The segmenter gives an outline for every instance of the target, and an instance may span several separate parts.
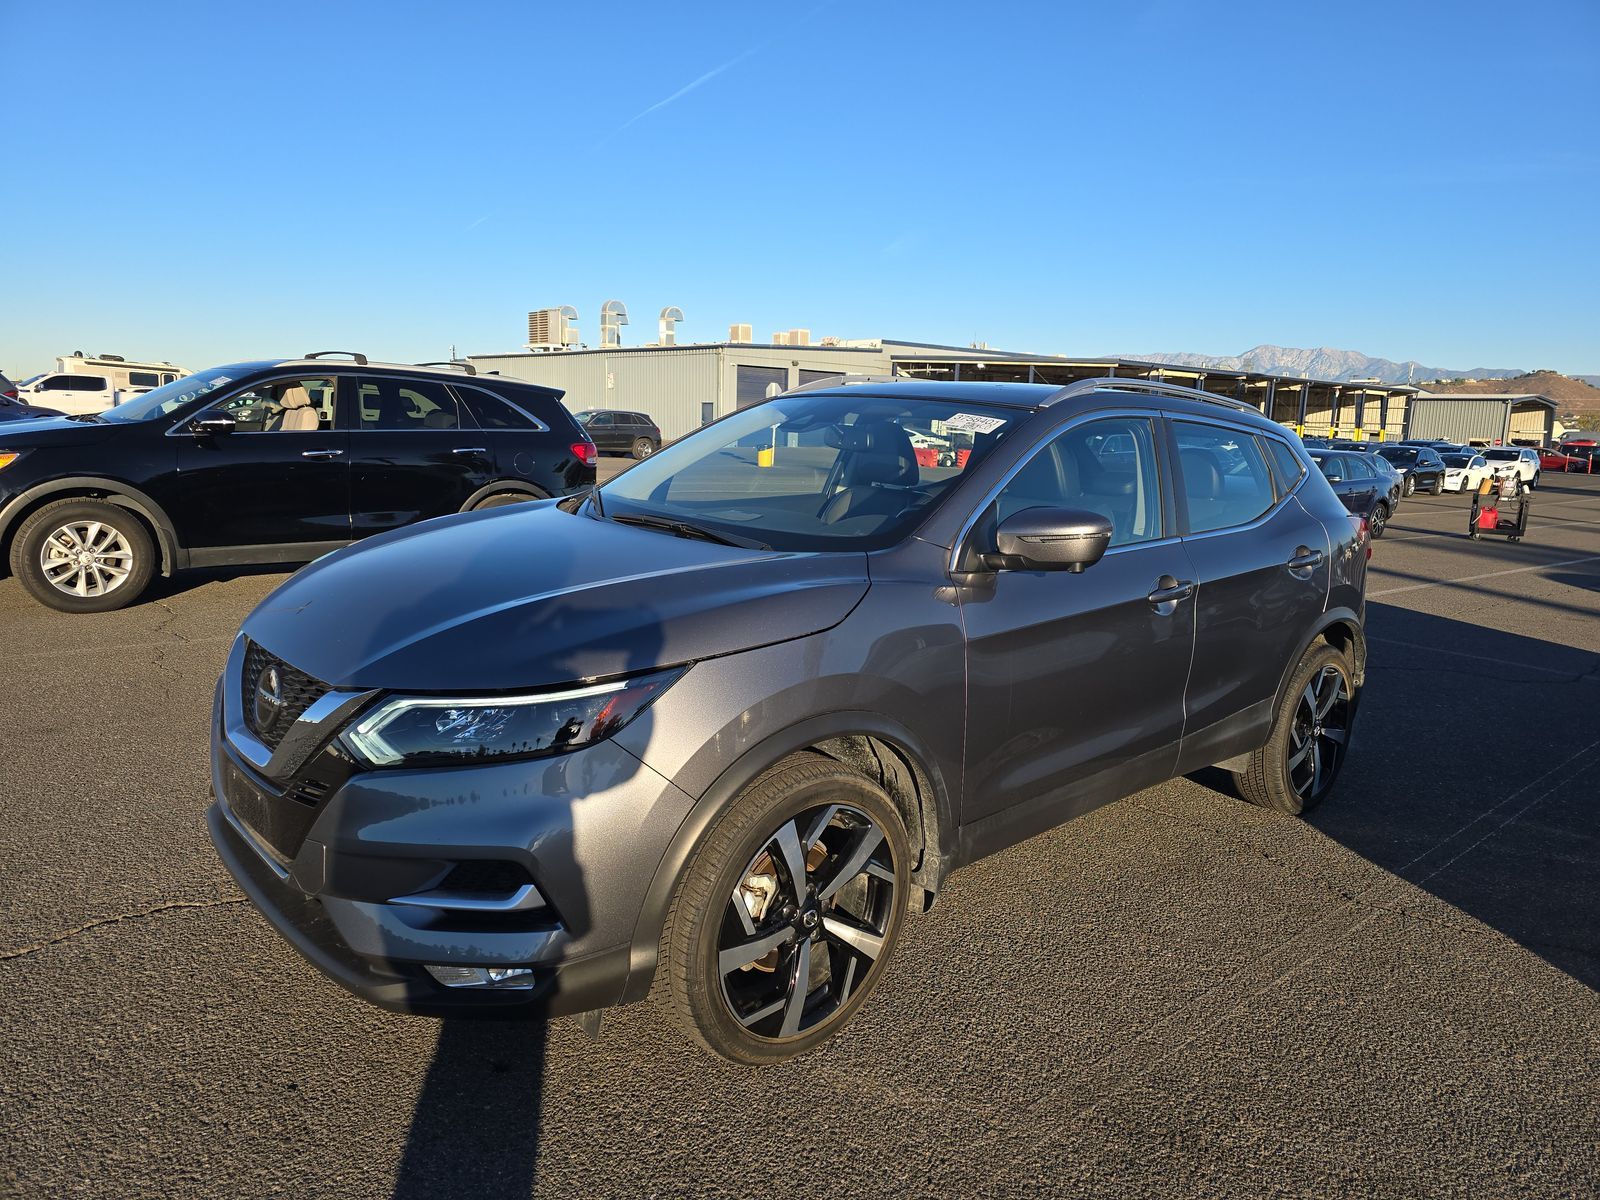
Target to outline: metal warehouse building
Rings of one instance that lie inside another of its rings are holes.
[[[1558,404],[1553,398],[1536,394],[1436,394],[1422,393],[1412,399],[1408,436],[1414,438],[1445,438],[1455,442],[1546,444],[1554,440],[1554,428]]]
[[[1163,380],[1245,400],[1281,423],[1307,435],[1346,437],[1362,440],[1397,440],[1405,436],[1409,399],[1418,389],[1375,381],[1337,382],[1268,374],[1179,366],[1122,357],[1071,357],[878,339],[819,345],[739,342],[621,346],[468,356],[474,367],[562,390],[571,409],[625,409],[650,413],[668,439],[678,438],[709,421],[779,392],[836,374],[896,375],[924,379],[1066,383],[1102,375]]]

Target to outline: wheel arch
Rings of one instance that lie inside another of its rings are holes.
[[[76,498],[100,500],[128,510],[141,520],[157,546],[161,573],[167,577],[184,564],[183,553],[175,528],[160,505],[144,492],[120,481],[101,477],[75,476],[55,480],[35,486],[15,497],[0,509],[0,563],[7,562],[17,530],[25,519],[44,505],[57,501]]]
[[[911,882],[930,894],[936,892],[949,870],[957,827],[950,792],[928,755],[910,732],[880,713],[838,712],[809,719],[776,733],[749,749],[719,775],[685,816],[656,869],[637,920],[630,951],[629,973],[622,1001],[631,1003],[648,995],[658,967],[661,939],[672,898],[683,871],[717,819],[747,786],[788,756],[804,752],[818,753],[846,764],[884,787],[904,819],[915,859]]]
[[[481,487],[472,493],[463,504],[460,511],[465,512],[473,511],[482,501],[494,495],[509,493],[514,493],[526,495],[533,499],[550,499],[550,494],[536,485],[525,481],[513,479],[502,479]]]

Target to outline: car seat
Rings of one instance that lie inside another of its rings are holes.
[[[283,431],[315,431],[320,428],[321,416],[320,411],[312,405],[310,394],[302,384],[295,383],[285,388],[279,400],[282,411],[274,428]]]
[[[887,518],[900,512],[906,505],[905,491],[921,482],[913,444],[904,429],[891,422],[843,427],[841,455],[845,458],[838,489],[821,508],[819,516],[823,523],[830,525],[857,518],[873,516]]]

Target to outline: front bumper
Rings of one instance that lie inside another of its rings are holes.
[[[213,723],[213,803],[207,819],[217,852],[244,892],[286,940],[325,975],[365,1000],[389,1010],[431,1016],[554,1016],[617,1004],[627,979],[631,941],[646,888],[692,800],[612,741],[556,758],[492,766],[356,772],[311,806],[296,783],[319,770],[318,759],[334,751],[325,745],[290,779],[272,779],[238,751],[227,735],[228,674],[218,690]],[[536,889],[534,906],[490,911],[417,902],[435,895],[460,865],[485,862],[523,870]],[[532,967],[534,986],[517,989],[452,988],[438,984],[423,965]]]

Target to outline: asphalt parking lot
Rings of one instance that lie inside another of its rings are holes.
[[[69,618],[34,605],[12,579],[0,580],[0,1129],[0,1190],[31,1196],[930,1195],[1594,1195],[1600,1192],[1600,587],[1600,478],[1551,477],[1538,495],[1527,543],[1468,542],[1463,497],[1409,499],[1376,547],[1369,593],[1370,677],[1351,759],[1339,789],[1309,823],[1279,818],[1237,802],[1210,773],[1142,793],[958,873],[932,914],[913,921],[883,987],[853,1027],[818,1054],[767,1073],[738,1069],[696,1053],[649,1004],[612,1012],[594,1043],[570,1019],[543,1026],[428,1022],[366,1008],[312,971],[239,896],[206,841],[207,724],[212,686],[238,622],[282,574],[198,575],[159,584],[150,598],[116,614]]]

